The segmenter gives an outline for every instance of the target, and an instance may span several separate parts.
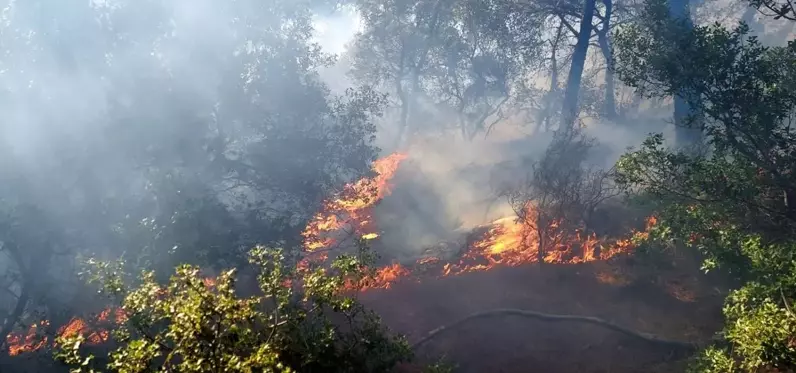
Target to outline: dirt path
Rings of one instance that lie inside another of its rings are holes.
[[[541,271],[536,265],[514,268],[502,268],[416,283],[397,284],[390,290],[373,290],[360,295],[363,302],[377,311],[391,328],[408,336],[411,343],[434,329],[476,312],[497,308],[516,308],[548,313],[595,316],[638,331],[659,335],[668,339],[688,341],[707,341],[721,326],[721,303],[723,296],[707,285],[674,277],[659,285],[640,280],[619,285],[597,280],[605,277],[606,263],[591,263],[582,265],[548,266]],[[674,353],[671,349],[647,343],[597,326],[569,323],[553,323],[510,316],[475,320],[434,338],[420,349],[419,356],[445,357],[459,366],[458,372],[618,372],[678,372],[683,370],[682,353]]]

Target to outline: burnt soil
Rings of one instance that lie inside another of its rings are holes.
[[[500,268],[455,276],[394,284],[391,289],[370,290],[360,295],[362,301],[381,315],[385,323],[394,331],[406,335],[411,344],[437,327],[449,324],[472,313],[499,308],[514,308],[556,314],[595,316],[637,331],[656,335],[668,339],[692,342],[707,342],[722,326],[721,304],[726,293],[697,270],[672,267],[664,270],[638,267],[628,258],[606,263],[589,263],[576,265],[530,264],[522,267]],[[570,322],[551,322],[514,316],[500,316],[472,320],[437,336],[417,350],[418,363],[443,360],[457,366],[456,372],[596,372],[682,372],[689,357],[685,352],[647,342],[597,326]],[[412,365],[402,370],[417,371]]]

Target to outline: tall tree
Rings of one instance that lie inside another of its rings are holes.
[[[398,131],[396,137],[396,147],[401,147],[411,124],[410,116],[416,107],[422,80],[429,68],[429,54],[436,45],[440,24],[449,18],[448,0],[420,1],[398,1],[387,3],[362,0],[354,2],[366,26],[364,31],[356,36],[353,46],[353,63],[351,74],[355,81],[375,87],[393,94],[398,113]]]
[[[560,129],[568,128],[574,125],[578,114],[578,99],[585,62],[592,33],[592,25],[596,0],[585,0],[584,3],[577,41],[573,53],[571,65],[564,95],[562,114]]]
[[[741,285],[730,293],[723,308],[727,323],[721,335],[724,341],[703,351],[693,370],[698,372],[792,371],[796,366],[796,350],[792,347],[796,321],[791,306],[796,297],[796,268],[794,264],[796,221],[794,165],[796,161],[796,135],[791,124],[796,106],[796,64],[796,45],[792,42],[783,47],[763,47],[745,24],[729,30],[717,25],[687,29],[672,26],[668,5],[654,0],[649,5],[642,22],[622,32],[617,39],[617,72],[626,83],[638,88],[648,96],[665,97],[684,91],[704,116],[704,129],[711,152],[703,154],[666,148],[661,135],[652,136],[639,149],[624,156],[619,162],[620,182],[634,192],[639,192],[658,208],[658,226],[651,236],[654,244],[678,244],[698,249],[704,256],[705,270],[722,269],[734,276]]]
[[[605,64],[603,72],[604,78],[602,100],[596,114],[608,119],[617,119],[616,88],[615,79],[611,64],[613,58],[610,44],[612,30],[618,25],[630,22],[636,17],[638,6],[632,1],[622,1],[616,2],[612,0],[608,1],[596,2],[592,8],[594,12],[589,13],[592,21],[590,29],[591,33],[588,40],[596,39],[594,44],[602,54]],[[557,22],[568,31],[563,39],[565,41],[572,39],[575,43],[569,58],[573,58],[578,50],[578,60],[581,54],[577,47],[581,37],[579,29],[575,27],[576,22],[582,24],[585,14],[579,3],[570,1],[560,2],[544,2],[531,3],[527,6],[537,11],[555,16]],[[580,70],[581,80],[586,69],[584,61],[584,68]],[[588,57],[588,46],[584,55]],[[557,41],[559,36],[551,38]],[[542,113],[549,112],[545,108]],[[577,62],[573,67],[578,68]],[[570,98],[574,94],[570,91]]]
[[[699,118],[700,113],[695,109],[699,105],[696,101],[700,98],[694,97],[686,91],[674,93],[674,115],[675,135],[677,143],[683,145],[694,145],[701,141],[702,130]],[[668,5],[669,15],[668,19],[674,22],[679,26],[680,32],[686,33],[693,29],[693,23],[691,19],[689,7],[689,0],[669,0]]]
[[[613,15],[613,0],[603,0],[604,10],[600,27],[596,31],[598,43],[601,52],[606,62],[605,74],[604,79],[605,83],[604,98],[602,113],[607,119],[615,119],[617,116],[617,112],[615,94],[615,78],[612,64],[613,60],[613,56],[610,44],[611,23]]]

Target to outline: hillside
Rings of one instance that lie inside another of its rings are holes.
[[[476,312],[500,308],[514,308],[554,314],[567,314],[599,317],[625,327],[669,339],[696,342],[708,341],[721,326],[720,309],[724,295],[708,284],[716,280],[703,278],[696,282],[694,268],[672,268],[658,279],[640,278],[624,283],[612,281],[609,274],[620,268],[630,277],[641,273],[641,268],[634,268],[632,257],[622,257],[609,263],[595,262],[572,265],[548,265],[541,269],[533,264],[510,268],[504,267],[415,283],[405,282],[395,284],[389,289],[376,289],[363,293],[361,298],[365,304],[374,308],[394,331],[407,334],[410,342],[418,340],[431,330]],[[476,319],[438,335],[419,349],[419,355],[431,360],[442,356],[458,365],[461,372],[682,372],[684,354],[666,347],[655,345],[597,326],[566,322],[556,323],[512,316],[499,316],[492,318]]]

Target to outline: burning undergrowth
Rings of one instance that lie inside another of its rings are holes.
[[[476,228],[463,236],[464,240],[442,242],[427,249],[424,255],[411,261],[395,262],[374,269],[373,275],[359,284],[352,284],[352,288],[363,290],[378,288],[390,288],[396,281],[454,275],[476,271],[485,271],[498,266],[517,266],[539,262],[540,236],[543,233],[545,243],[543,261],[547,263],[575,264],[599,260],[605,260],[633,250],[633,237],[647,233],[634,231],[631,236],[618,240],[599,238],[593,233],[586,233],[584,229],[559,229],[568,223],[560,219],[552,222],[544,229],[539,229],[538,223],[534,219],[536,206],[529,202],[522,214],[523,218],[507,217]],[[318,213],[305,230],[307,260],[325,261],[330,251],[344,250],[343,242],[347,239],[373,240],[381,235],[373,221],[373,209],[380,200],[392,193],[391,179],[407,156],[402,154],[393,154],[375,162],[374,169],[377,175],[347,186],[341,195],[325,204],[326,209]],[[656,223],[655,217],[649,217],[646,226],[647,230]]]
[[[79,317],[74,317],[66,324],[57,329],[56,335],[60,337],[70,337],[78,335],[84,336],[87,343],[92,344],[100,344],[108,341],[110,334],[107,328],[114,323],[120,323],[126,321],[126,316],[121,309],[113,308],[106,308],[99,313],[89,321]],[[49,321],[45,320],[34,324],[33,323],[26,333],[14,333],[6,337],[9,348],[8,352],[10,356],[15,356],[23,353],[36,351],[51,344],[50,339],[44,332],[50,325]]]
[[[539,262],[540,256],[545,263],[576,264],[608,259],[631,252],[634,248],[632,236],[644,235],[646,232],[633,232],[631,236],[618,240],[612,240],[587,233],[584,229],[557,229],[568,223],[560,219],[554,221],[545,229],[540,230],[533,218],[535,205],[530,203],[525,206],[523,218],[506,217],[478,227],[456,239],[439,243],[427,249],[424,254],[411,260],[394,261],[370,270],[371,275],[363,279],[350,282],[347,287],[349,291],[367,291],[373,289],[389,289],[399,281],[418,281],[479,271],[486,271],[500,266],[515,267]],[[374,209],[380,201],[392,193],[392,179],[408,154],[395,153],[378,160],[373,164],[374,175],[345,186],[337,196],[325,202],[322,210],[312,217],[302,234],[304,247],[303,259],[297,264],[300,268],[310,263],[319,264],[328,263],[329,257],[348,250],[363,242],[376,244],[382,233],[374,220]],[[89,321],[77,317],[73,318],[65,325],[57,329],[57,336],[83,334],[89,344],[99,344],[108,340],[108,322],[122,322],[126,319],[121,311],[108,308]],[[10,356],[37,350],[52,343],[42,332],[48,321],[43,321],[22,332],[17,332],[7,336]],[[539,255],[540,241],[545,242],[544,255]],[[648,218],[647,229],[656,223],[654,218]],[[206,285],[212,286],[213,278],[207,278]],[[382,256],[389,260],[387,253],[381,252]],[[539,234],[545,234],[544,240],[540,240]]]

